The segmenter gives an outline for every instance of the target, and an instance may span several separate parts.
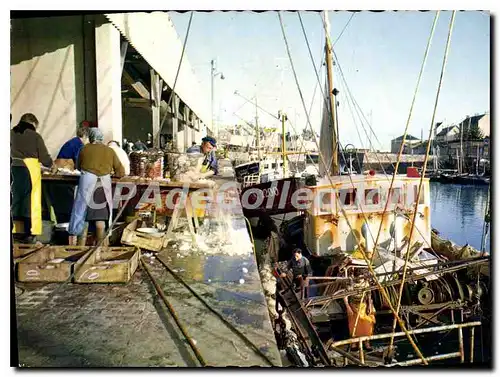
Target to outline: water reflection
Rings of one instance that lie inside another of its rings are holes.
[[[484,219],[487,202],[488,192],[488,186],[482,186],[443,184],[435,182],[431,182],[431,219],[432,227],[438,230],[443,237],[451,240],[459,245],[468,244],[479,250],[481,246]],[[490,252],[490,234],[489,232],[486,241],[486,251]]]
[[[257,270],[255,262],[251,257],[247,257],[222,255],[211,255],[202,253],[192,252],[188,254],[183,254],[172,252],[165,257],[168,262],[175,266],[174,271],[180,273],[185,279],[203,282],[239,284],[242,279],[247,283],[255,281]]]

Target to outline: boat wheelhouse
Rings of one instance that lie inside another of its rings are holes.
[[[322,256],[337,251],[352,253],[360,247],[358,240],[364,241],[364,247],[372,252],[379,228],[382,221],[378,246],[387,249],[392,248],[398,250],[407,243],[411,227],[410,219],[414,210],[421,178],[416,178],[405,175],[397,175],[390,191],[391,179],[384,175],[356,175],[354,176],[333,176],[330,180],[324,179],[313,186],[305,186],[311,193],[311,200],[306,211],[306,220],[304,224],[304,233],[305,241],[313,255]],[[410,243],[421,242],[427,245],[431,245],[430,197],[429,180],[424,177],[418,206],[415,227]],[[387,200],[389,201],[384,215],[384,210]]]

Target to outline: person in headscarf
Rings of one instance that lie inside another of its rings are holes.
[[[60,167],[66,167],[71,169],[69,170],[73,170],[76,165],[79,153],[81,149],[84,145],[88,143],[88,136],[89,128],[83,125],[84,124],[82,121],[82,125],[79,126],[76,132],[76,136],[64,143],[60,150],[55,163]]]
[[[11,208],[14,228],[12,233],[19,233],[24,234],[25,238],[24,242],[33,242],[37,235],[42,235],[42,205],[41,196],[42,192],[41,173],[41,164],[48,168],[53,167],[53,161],[40,134],[36,132],[39,122],[35,115],[26,112],[21,118],[19,124],[12,129],[10,134],[11,150],[11,180],[12,199]]]
[[[201,153],[205,155],[205,159],[204,159],[201,172],[205,173],[210,170],[216,175],[218,174],[218,164],[217,159],[215,155],[215,149],[217,148],[216,141],[213,137],[208,136],[203,138],[201,146],[197,145],[194,145],[187,149],[187,153]]]
[[[68,229],[70,245],[74,245],[78,242],[79,245],[85,245],[89,222],[95,223],[96,233],[96,241],[99,242],[105,239],[106,221],[110,226],[111,222],[113,204],[112,199],[112,189],[111,174],[117,177],[123,177],[125,173],[124,169],[114,150],[103,143],[103,135],[99,128],[90,128],[89,133],[89,139],[90,143],[84,146],[80,152],[77,164],[77,169],[81,171],[76,197],[74,202]]]

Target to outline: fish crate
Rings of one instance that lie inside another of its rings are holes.
[[[140,250],[135,247],[100,247],[94,250],[89,257],[85,261],[81,260],[75,265],[75,271],[74,282],[79,283],[126,283],[130,281],[139,264]]]
[[[84,257],[92,248],[81,246],[47,246],[20,260],[17,265],[17,280],[20,282],[67,282],[72,273],[75,263]]]
[[[14,243],[13,246],[13,256],[15,261],[17,261],[36,250],[46,247],[46,245],[25,244],[18,244]]]
[[[146,233],[137,231],[139,227],[140,220],[136,219],[126,226],[122,233],[121,242],[122,244],[134,246],[151,251],[159,252],[168,245],[169,240],[167,236],[166,232],[151,234]]]

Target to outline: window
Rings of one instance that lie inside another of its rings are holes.
[[[276,169],[277,165],[278,164],[274,163],[272,165],[272,169]]]
[[[349,189],[339,190],[340,202],[344,205],[352,205],[356,204],[356,199],[357,189],[351,189],[353,188]]]
[[[401,188],[392,188],[390,191],[389,199],[391,204],[399,204],[403,203],[403,196]]]
[[[379,190],[377,189],[366,189],[365,192],[365,204],[368,205],[375,205],[379,204]]]
[[[331,193],[329,192],[324,192],[320,193],[322,197],[322,201],[321,199],[324,208],[328,208],[331,204]]]
[[[420,197],[419,204],[424,204],[425,200],[424,201],[425,195],[425,190],[423,185],[420,193]],[[417,199],[419,187],[419,185],[414,185],[414,190],[413,203],[415,203]]]

